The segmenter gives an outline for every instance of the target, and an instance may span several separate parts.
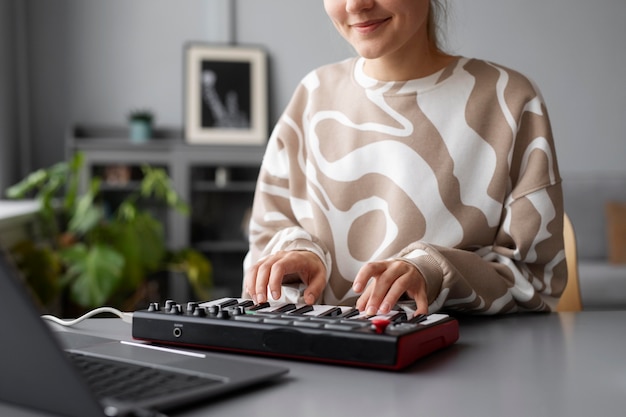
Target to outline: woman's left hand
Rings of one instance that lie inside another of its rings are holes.
[[[353,283],[353,290],[357,293],[362,293],[356,303],[356,307],[361,311],[365,311],[369,315],[374,315],[378,312],[388,313],[401,297],[405,293],[416,302],[417,308],[415,314],[428,314],[428,302],[425,279],[415,266],[407,262],[399,260],[386,260],[382,261],[369,262],[361,268]],[[367,285],[371,278],[371,283]]]

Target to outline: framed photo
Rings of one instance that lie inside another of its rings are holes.
[[[265,52],[261,48],[245,47],[221,46],[191,43],[187,45],[185,52],[185,134],[187,143],[204,144],[262,144],[266,142],[268,133],[267,65]]]

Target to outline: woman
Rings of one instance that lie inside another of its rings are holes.
[[[554,310],[567,279],[562,236],[563,207],[559,173],[549,120],[540,93],[529,80],[515,71],[484,61],[448,55],[437,46],[436,23],[442,4],[436,0],[324,0],[325,9],[338,31],[355,48],[359,57],[319,68],[303,79],[270,138],[258,182],[250,230],[250,251],[245,262],[244,293],[258,303],[271,299],[297,298],[307,303],[352,304],[369,314],[386,313],[396,305],[412,304],[416,315],[443,309],[489,314]]]

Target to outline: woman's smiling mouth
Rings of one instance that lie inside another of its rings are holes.
[[[391,19],[389,16],[388,18],[374,19],[356,23],[348,25],[354,30],[361,34],[367,34],[371,33],[376,30],[387,22]]]

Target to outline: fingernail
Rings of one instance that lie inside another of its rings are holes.
[[[354,283],[353,288],[354,291],[358,293],[361,292],[362,288],[362,285],[359,283]]]
[[[272,297],[274,300],[278,300],[279,299],[279,295],[278,291],[272,291],[271,293]]]
[[[258,294],[257,295],[257,304],[259,304],[265,302],[265,295],[261,293],[260,293]]]
[[[380,307],[380,311],[384,313],[386,313],[390,311],[390,307],[388,303],[383,303]]]
[[[377,313],[377,309],[376,308],[372,306],[368,306],[366,310],[366,314],[372,316],[376,314]]]

